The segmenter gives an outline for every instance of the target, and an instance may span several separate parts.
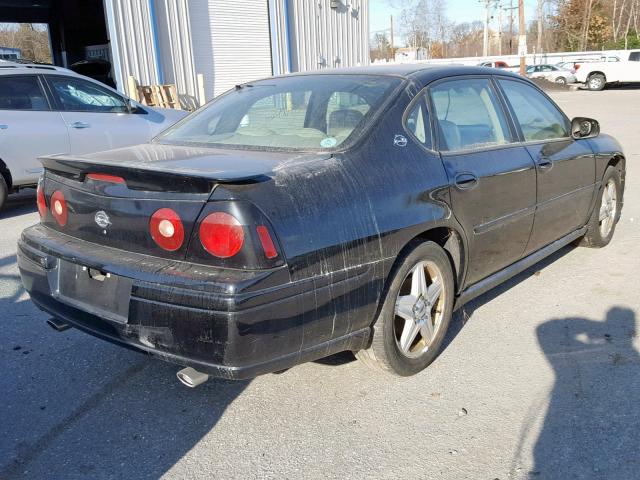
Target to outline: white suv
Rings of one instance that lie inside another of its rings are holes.
[[[37,157],[60,153],[81,154],[144,143],[185,116],[187,112],[178,110],[156,109],[141,105],[103,84],[63,68],[48,65],[22,64],[0,61],[0,210],[5,202],[8,193],[36,184],[43,169]]]

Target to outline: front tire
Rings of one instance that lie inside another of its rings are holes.
[[[401,259],[392,273],[391,281],[378,317],[373,327],[373,337],[370,347],[356,353],[356,357],[368,365],[399,376],[411,376],[426,368],[438,354],[452,316],[454,296],[454,283],[451,262],[443,249],[433,242],[428,241],[418,245]]]
[[[606,79],[604,75],[599,73],[596,73],[589,76],[587,80],[587,86],[589,90],[594,91],[599,91],[603,90],[606,84]]]
[[[615,167],[609,166],[606,170],[603,177],[601,189],[595,206],[587,226],[588,228],[587,232],[580,242],[580,245],[593,248],[600,248],[608,245],[612,238],[620,215],[622,204],[622,194],[620,172]]]
[[[558,77],[557,79],[556,77],[555,83],[562,85],[566,85],[567,83],[567,81],[565,77]]]
[[[0,177],[0,210],[2,210],[6,202],[8,194],[8,188],[5,180],[3,176],[1,174]]]

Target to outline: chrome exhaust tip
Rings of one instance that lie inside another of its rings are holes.
[[[187,367],[177,372],[177,377],[180,381],[182,383],[188,387],[194,388],[200,385],[205,382],[209,379],[209,375],[198,371],[191,367]]]
[[[62,332],[71,328],[71,325],[68,324],[58,319],[54,318],[50,318],[46,323],[52,328],[58,332]]]

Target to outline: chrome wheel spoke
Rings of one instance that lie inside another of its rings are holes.
[[[427,292],[427,286],[424,263],[420,261],[414,268],[411,273],[411,294],[417,298],[421,296],[426,296]]]
[[[425,320],[424,325],[420,327],[420,332],[422,337],[427,345],[431,344],[434,334],[434,325],[433,325],[430,317]]]
[[[412,320],[405,320],[404,328],[403,328],[400,340],[400,346],[403,351],[407,353],[410,352],[411,345],[412,345],[420,329],[416,322]]]
[[[599,221],[604,221],[609,215],[607,209],[607,205],[603,203],[600,208],[599,217]]]
[[[395,313],[399,316],[408,321],[410,320],[413,321],[413,307],[418,299],[412,295],[407,295],[398,297],[395,307]]]
[[[442,287],[441,282],[439,278],[435,278],[429,287],[428,285],[426,298],[433,309],[433,307],[437,303],[442,291]]]

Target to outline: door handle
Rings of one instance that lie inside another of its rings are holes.
[[[4,130],[8,129],[8,125],[4,124],[0,124],[0,130]]]
[[[547,157],[543,156],[541,156],[538,160],[537,165],[540,171],[546,171],[550,170],[553,166],[553,161]]]
[[[474,175],[470,173],[461,173],[456,175],[455,180],[455,185],[458,189],[465,190],[471,189],[475,187],[478,183],[478,178]]]
[[[77,121],[72,123],[69,125],[73,128],[80,129],[89,128],[90,126],[91,125],[85,122]]]

